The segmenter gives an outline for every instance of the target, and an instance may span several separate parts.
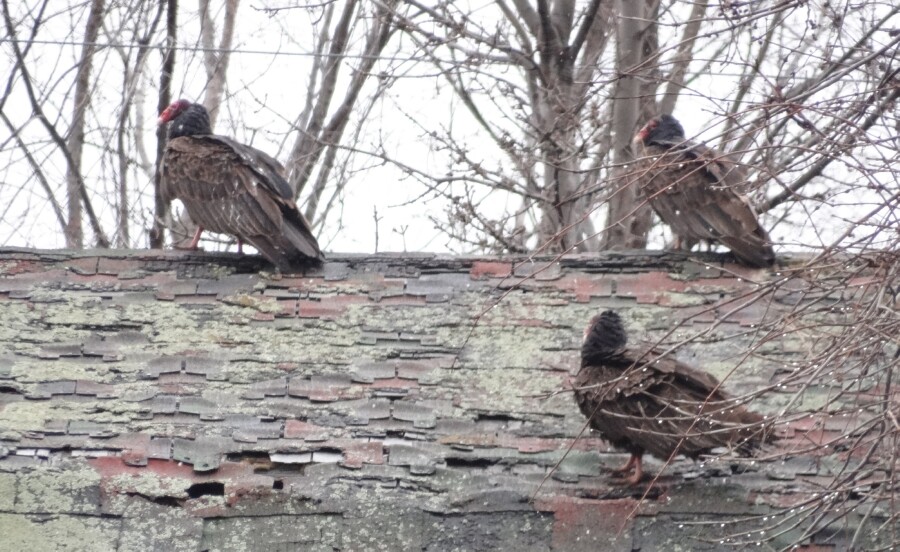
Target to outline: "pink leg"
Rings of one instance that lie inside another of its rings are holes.
[[[642,455],[636,454],[632,454],[626,464],[620,468],[613,470],[614,474],[622,476],[633,470],[633,474],[625,478],[624,484],[628,486],[632,486],[637,484],[643,476],[642,463]]]
[[[625,465],[619,468],[612,470],[612,472],[618,474],[622,474],[630,472],[633,468],[635,463],[641,458],[638,455],[632,454],[629,459]]]
[[[636,456],[634,463],[634,471],[632,476],[625,479],[625,481],[628,486],[633,486],[639,483],[643,476],[642,464],[642,460],[641,456]]]
[[[187,249],[192,250],[197,250],[198,246],[202,233],[204,229],[198,226],[198,227],[192,240]]]

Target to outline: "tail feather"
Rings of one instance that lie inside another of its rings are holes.
[[[760,268],[764,268],[772,266],[775,261],[775,254],[766,232],[762,228],[758,228],[755,233],[737,237],[723,237],[719,240],[728,247],[738,259],[747,265]]]
[[[309,230],[307,226],[299,224],[289,219],[285,219],[283,230],[284,236],[294,249],[306,257],[320,261],[325,259],[320,249],[316,240]]]
[[[282,233],[273,235],[257,235],[248,237],[247,241],[253,245],[282,272],[292,272],[316,265],[324,261],[324,256],[310,230],[308,225],[299,213],[294,210],[283,210],[283,217]]]

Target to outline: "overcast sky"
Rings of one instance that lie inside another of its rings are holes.
[[[241,6],[229,71],[224,109],[220,113],[216,131],[248,142],[285,162],[295,137],[290,130],[306,99],[311,47],[309,25],[316,24],[299,9],[272,16],[257,8],[279,2],[245,1]],[[365,252],[375,250],[377,209],[378,248],[383,251],[464,251],[435,229],[430,217],[444,217],[446,203],[428,194],[426,187],[377,159],[357,157],[356,165],[344,168],[354,175],[339,207],[321,232],[321,243],[327,250]],[[488,165],[504,163],[493,144],[478,132],[460,101],[445,89],[443,78],[429,66],[390,61],[399,78],[376,108],[376,114],[361,131],[358,149],[374,149],[381,142],[396,159],[438,175],[447,164],[447,156],[434,148],[423,129],[453,128]],[[60,248],[65,244],[42,191],[30,177],[31,171],[11,142],[5,139],[2,153],[7,166],[0,170],[0,244]],[[880,200],[879,194],[856,191],[836,198],[835,205],[812,204],[792,215],[791,225],[780,221],[771,234],[789,250],[825,243],[844,232],[854,217]],[[721,113],[738,83],[726,65],[714,65],[710,71],[691,82],[678,104],[677,113],[689,135],[714,142],[721,129]],[[32,77],[50,87],[47,108],[52,112],[71,91],[65,78],[80,55],[80,46],[70,44],[72,20],[62,10],[42,28],[38,38],[45,42],[34,44]],[[175,80],[175,97],[201,100],[207,82],[194,49],[200,27],[192,5],[181,9],[180,37]],[[92,92],[92,110],[113,128],[116,114],[104,106],[117,99],[121,78],[115,55],[101,55],[94,69],[102,84]],[[84,171],[89,186],[112,198],[115,192],[102,176],[109,173],[97,152],[111,137],[94,132],[84,158]],[[27,124],[22,135],[46,143],[46,134],[33,118],[19,82],[4,109],[16,125]],[[63,197],[65,167],[49,143],[35,150],[61,201]],[[142,176],[135,183],[134,210],[148,227],[152,206],[152,182]],[[151,89],[142,102],[147,149],[151,157],[155,149],[156,91]],[[487,211],[517,206],[517,200],[493,192],[483,205]],[[8,76],[14,61],[7,41],[2,46],[0,72]],[[473,2],[475,15],[486,18],[497,17],[491,2]],[[147,72],[155,82],[160,68],[159,55],[151,55]],[[113,227],[111,203],[97,202],[109,229]],[[403,57],[408,51],[402,40],[386,50],[389,55]],[[860,178],[851,163],[834,167],[850,178]],[[798,78],[816,67],[794,59]],[[884,173],[873,177],[897,189],[896,176]],[[747,56],[737,48],[727,56],[735,63],[743,63]],[[653,244],[661,247],[667,234],[661,228],[654,233]],[[764,69],[775,75],[779,71],[779,60],[773,58]],[[890,157],[890,152],[872,151],[876,163]],[[825,180],[807,192],[828,191],[830,183]],[[871,137],[890,140],[883,129],[874,130]],[[765,218],[764,225],[774,224],[781,212]],[[62,109],[64,119],[71,116],[71,107],[66,103]],[[665,26],[661,31],[663,42],[671,39]],[[147,243],[135,240],[134,246],[145,247]],[[488,196],[488,189],[476,192]]]

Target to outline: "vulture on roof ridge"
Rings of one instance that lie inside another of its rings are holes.
[[[686,139],[683,127],[672,115],[664,114],[650,120],[635,136],[637,160],[633,167],[642,192],[661,219],[670,226],[680,241],[696,242],[700,240],[716,241],[728,246],[740,262],[753,267],[767,267],[774,264],[775,256],[768,233],[761,226],[754,208],[742,192],[746,186],[747,176],[743,168],[720,153],[702,144]]]
[[[282,271],[291,271],[321,262],[324,258],[308,223],[297,208],[291,188],[285,179],[283,166],[268,154],[227,137],[212,134],[208,112],[204,106],[182,99],[173,103],[160,114],[159,125],[169,124],[167,142],[161,166],[161,193],[167,201],[179,198],[198,228],[189,248],[196,248],[203,230],[237,236],[239,245],[244,242],[251,244]]]
[[[634,485],[643,477],[642,456],[646,452],[665,460],[679,453],[694,459],[719,447],[726,447],[746,455],[759,447],[767,436],[763,426],[763,417],[749,410],[722,390],[720,383],[708,373],[678,361],[656,348],[632,350],[627,347],[627,336],[620,317],[615,311],[605,311],[592,319],[584,334],[581,356],[581,368],[574,382],[576,402],[592,427],[607,441],[631,454],[628,463],[616,472],[624,474],[633,470],[633,474],[625,481]]]

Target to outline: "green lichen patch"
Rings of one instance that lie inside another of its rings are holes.
[[[115,550],[121,522],[117,519],[67,515],[35,516],[12,514],[0,514],[0,532],[3,549],[12,551],[27,550],[46,552],[92,552],[110,550]]]
[[[121,322],[145,326],[152,328],[151,340],[155,342],[180,341],[191,335],[198,328],[199,323],[195,313],[187,309],[183,305],[173,302],[158,301],[142,304],[129,304],[121,307]]]
[[[467,389],[477,389],[478,393],[468,394],[460,398],[462,408],[516,413],[537,412],[563,415],[563,411],[555,412],[547,409],[551,407],[570,408],[559,402],[547,403],[540,398],[550,393],[563,389],[564,374],[556,372],[544,374],[537,378],[531,370],[515,368],[483,368],[479,369],[463,368],[453,372],[446,382],[451,385],[456,380],[462,388],[464,382]]]
[[[3,322],[0,326],[0,345],[4,342],[15,342],[28,335],[33,334],[36,322],[40,321],[40,314],[30,307],[26,302],[20,301],[0,301],[0,318]]]
[[[133,498],[128,501],[126,513],[118,546],[118,552],[144,552],[148,550],[164,550],[174,552],[193,552],[198,550],[203,529],[203,519],[196,517],[188,516],[179,508],[151,503],[142,498]]]
[[[447,303],[440,303],[428,305],[397,305],[372,303],[349,305],[340,322],[355,327],[363,327],[376,331],[404,332],[412,334],[422,334],[429,335],[433,333],[436,327],[455,327],[465,324],[469,317],[464,310]]]
[[[554,362],[557,351],[547,352],[547,348],[557,349],[565,344],[574,345],[570,330],[555,328],[531,327],[520,327],[513,330],[488,326],[478,326],[469,334],[458,332],[441,332],[440,337],[446,339],[451,347],[459,348],[465,345],[465,349],[460,359],[460,366],[484,366],[492,369],[509,367],[533,369],[543,369]]]
[[[57,400],[27,400],[8,404],[0,413],[0,430],[41,432],[50,421],[69,420],[94,422],[98,424],[124,424],[130,421],[142,407],[135,404],[112,400],[67,401]]]
[[[58,325],[95,328],[105,326],[116,326],[120,324],[118,308],[108,308],[98,296],[81,292],[70,292],[54,291],[48,292],[59,296],[59,300],[42,305],[42,318],[45,323],[52,325]]]
[[[318,545],[326,545],[337,549],[339,543],[331,540],[328,536],[340,534],[341,517],[332,515],[305,515],[301,516],[272,515],[266,516],[241,517],[210,519],[204,525],[200,550],[256,550],[309,549]]]
[[[19,473],[14,511],[21,513],[67,513],[100,514],[99,491],[100,475],[82,460],[68,459],[57,465],[49,466],[41,466]]]
[[[0,511],[12,511],[13,509],[15,497],[16,475],[11,473],[0,472]]]
[[[25,357],[19,357],[11,371],[11,376],[19,382],[24,383],[31,383],[70,380],[84,380],[101,383],[114,381],[119,379],[119,372],[115,363],[104,363],[100,358],[61,358],[57,360],[49,360]]]

